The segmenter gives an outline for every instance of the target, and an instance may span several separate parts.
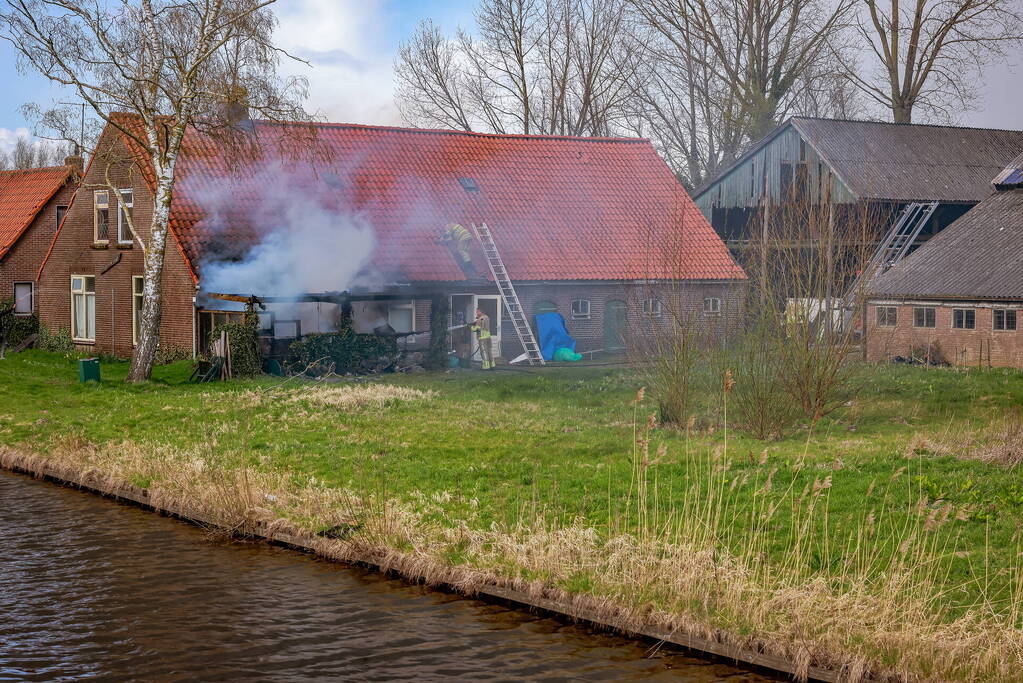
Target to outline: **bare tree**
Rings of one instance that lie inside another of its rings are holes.
[[[149,165],[155,179],[154,205],[146,242],[137,239],[144,255],[144,289],[139,337],[127,381],[143,381],[149,377],[159,342],[161,314],[161,282],[178,158],[187,128],[198,125],[231,133],[235,128],[235,113],[242,104],[269,118],[303,118],[298,102],[304,94],[304,83],[296,80],[282,81],[275,75],[283,53],[271,43],[276,20],[269,7],[275,0],[117,0],[101,3],[88,0],[5,0],[6,10],[0,14],[0,33],[18,51],[23,68],[32,69],[75,92],[107,126],[118,131],[133,149],[138,162]],[[113,196],[122,203],[119,191]]]
[[[627,0],[632,8],[632,52],[642,59],[636,77],[635,120],[643,123],[682,181],[691,188],[699,187],[787,116],[794,113],[843,114],[821,95],[836,81],[828,65],[834,51],[845,52],[848,47],[841,44],[842,30],[851,15],[851,0],[827,3],[822,0]]]
[[[436,25],[428,21],[421,24],[411,39],[401,45],[394,65],[398,84],[396,99],[405,119],[411,123],[486,132],[554,134],[577,136],[604,135],[612,130],[630,91],[629,55],[623,50],[625,11],[624,0],[482,0],[476,11],[478,39],[460,29],[453,38],[445,38]]]
[[[849,80],[877,103],[890,110],[895,123],[912,123],[915,109],[949,120],[955,111],[968,108],[973,98],[974,86],[980,82],[983,68],[990,60],[1023,40],[1023,9],[1017,0],[921,0],[902,4],[897,0],[858,0],[860,10],[855,31],[876,67],[863,76],[848,57],[838,56],[846,68]]]
[[[33,141],[24,135],[16,139],[14,147],[8,152],[0,151],[0,170],[19,169],[27,169],[50,166],[57,166],[64,163],[64,159],[74,153],[73,145],[60,141],[38,140]]]
[[[733,125],[742,125],[747,139],[758,139],[769,132],[788,111],[801,79],[830,57],[834,41],[850,18],[854,0],[827,2],[823,0],[630,0],[630,4],[649,27],[660,34],[673,47],[684,62],[692,61],[709,71],[727,85],[738,107]]]

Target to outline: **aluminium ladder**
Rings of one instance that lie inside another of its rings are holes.
[[[500,294],[525,353],[510,362],[514,363],[527,359],[529,364],[543,366],[545,362],[541,353],[532,329],[526,319],[518,297],[490,231],[485,223],[471,225],[481,245],[483,252]]]
[[[923,228],[937,209],[938,201],[927,203],[911,203],[906,205],[896,221],[880,243],[877,249],[851,287],[846,298],[847,301],[854,299],[861,280],[865,276],[869,278],[890,268],[900,261],[907,255]]]

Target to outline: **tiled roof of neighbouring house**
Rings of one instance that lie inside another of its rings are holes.
[[[973,208],[962,217],[889,270],[875,277],[869,287],[870,295],[877,297],[1000,300],[1023,300],[1023,189],[1010,189],[997,192]]]
[[[578,138],[481,134],[341,124],[281,124],[253,121],[250,134],[255,141],[241,162],[214,139],[190,129],[178,166],[179,177],[172,209],[172,229],[187,258],[198,275],[205,260],[241,252],[279,221],[273,216],[246,212],[269,191],[284,187],[305,199],[368,219],[377,237],[374,268],[409,281],[458,281],[464,278],[447,249],[437,243],[442,229],[449,223],[488,223],[513,280],[620,280],[658,278],[719,280],[746,277],[650,143],[640,139]],[[210,216],[211,197],[230,197],[230,207]]]
[[[2,259],[29,227],[38,214],[69,178],[74,171],[68,166],[60,166],[0,172],[0,259]]]

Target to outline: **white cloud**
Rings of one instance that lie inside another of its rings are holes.
[[[395,125],[401,121],[393,100],[392,46],[387,38],[386,19],[382,0],[290,0],[277,6],[280,25],[276,35],[277,45],[310,63],[311,67],[292,62],[281,65],[287,73],[305,76],[309,81],[310,98],[306,104],[307,108],[333,122],[342,122]]]
[[[0,128],[0,153],[8,153],[13,149],[18,138],[31,138],[29,129],[25,127],[19,127],[14,129],[6,128]]]

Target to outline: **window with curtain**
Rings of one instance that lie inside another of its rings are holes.
[[[143,292],[143,286],[144,280],[143,276],[133,276],[132,281],[132,310],[133,332],[133,344],[137,344],[140,335]]]
[[[133,238],[129,220],[133,215],[133,190],[129,189],[120,190],[121,198],[121,202],[118,208],[118,221],[117,223],[118,231],[117,241],[122,244],[129,244],[133,242]]]
[[[88,276],[76,275],[71,277],[72,336],[77,341],[86,341],[91,342],[95,341],[95,276]]]

